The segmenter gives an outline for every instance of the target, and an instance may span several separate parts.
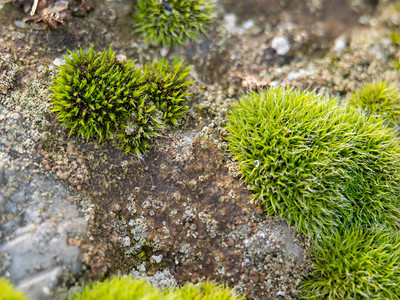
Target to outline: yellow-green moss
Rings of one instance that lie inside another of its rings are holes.
[[[15,289],[12,283],[7,279],[1,276],[0,281],[0,300],[27,300],[28,298],[27,296],[22,293],[22,291],[15,290]]]
[[[70,300],[99,300],[97,299],[108,300],[114,299],[123,300],[138,300],[142,299],[151,300],[238,300],[243,298],[236,295],[233,291],[229,289],[211,282],[207,282],[196,285],[188,284],[181,288],[174,288],[163,290],[154,287],[149,283],[142,279],[140,280],[136,280],[131,277],[125,276],[121,277],[116,277],[85,287],[82,292],[74,295]]]

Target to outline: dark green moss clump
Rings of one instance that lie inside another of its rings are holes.
[[[178,119],[187,111],[188,107],[184,105],[186,98],[191,94],[188,92],[188,88],[194,81],[187,81],[186,78],[189,74],[190,69],[187,67],[183,69],[182,64],[183,62],[176,59],[172,63],[168,63],[164,58],[159,61],[155,61],[150,65],[145,66],[146,81],[151,82],[146,91],[150,98],[155,104],[158,110],[162,112],[162,117],[165,123],[169,125],[178,125]]]
[[[77,133],[83,137],[89,138],[94,137],[102,141],[110,137],[120,126],[136,106],[136,102],[143,97],[143,93],[145,88],[140,69],[128,68],[115,59],[115,54],[110,47],[108,51],[96,54],[91,47],[88,54],[82,51],[70,52],[72,58],[66,56],[66,64],[60,67],[60,71],[51,88],[53,103],[52,111],[57,113],[59,120],[69,129],[70,134]]]
[[[214,7],[213,2],[209,0],[170,0],[166,1],[154,0],[139,0],[137,6],[137,11],[135,17],[137,23],[135,31],[142,35],[147,43],[160,44],[167,46],[174,45],[180,45],[191,40],[197,40],[201,35],[205,35],[207,26],[212,22],[212,14]]]
[[[377,115],[384,118],[392,126],[399,126],[400,122],[400,94],[397,87],[384,81],[377,82],[366,84],[365,87],[352,94],[349,103],[353,106],[360,107],[365,113]]]
[[[252,93],[244,97],[233,107],[226,126],[229,133],[227,139],[230,144],[230,149],[239,163],[243,178],[254,193],[254,199],[258,200],[265,212],[281,216],[297,227],[301,232],[313,237],[329,236],[334,229],[342,228],[357,221],[366,227],[384,224],[392,228],[397,228],[400,218],[400,148],[392,130],[386,127],[382,119],[365,115],[360,110],[338,105],[337,100],[319,96],[313,93],[284,88],[271,88],[259,93]]]
[[[27,296],[22,293],[22,291],[15,290],[15,289],[12,283],[7,279],[3,277],[0,277],[0,300],[27,300],[28,298]]]
[[[76,133],[87,139],[94,138],[101,142],[112,138],[118,148],[127,152],[131,152],[140,157],[143,152],[152,144],[152,140],[157,137],[165,125],[178,125],[178,120],[187,109],[184,103],[190,93],[186,91],[192,82],[186,80],[190,68],[182,68],[182,62],[175,60],[171,63],[162,60],[158,63],[154,62],[143,69],[136,67],[134,60],[123,63],[115,59],[115,54],[110,47],[108,51],[97,53],[91,47],[87,54],[81,50],[70,52],[71,58],[66,56],[66,64],[60,67],[60,72],[53,82],[51,89],[52,95],[52,112],[56,112],[60,121],[69,131],[70,135]]]
[[[233,291],[213,283],[207,282],[198,285],[188,284],[181,288],[163,290],[152,287],[149,283],[144,280],[135,280],[130,277],[125,276],[123,277],[114,277],[113,279],[85,287],[82,293],[75,294],[72,299],[77,300],[95,300],[99,299],[106,300],[112,299],[129,300],[151,299],[166,300],[236,300],[243,299],[243,297],[236,296]]]
[[[315,270],[302,284],[304,298],[309,299],[399,299],[400,291],[400,232],[379,228],[371,228],[366,230],[360,227],[348,228],[343,234],[336,233],[318,243],[313,253]]]

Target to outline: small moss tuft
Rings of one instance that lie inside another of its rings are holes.
[[[84,53],[82,49],[74,52],[70,51],[71,58],[66,55],[66,64],[60,67],[60,72],[53,82],[51,89],[53,102],[52,112],[56,112],[60,121],[70,130],[70,135],[76,133],[88,139],[93,137],[103,141],[110,137],[130,114],[136,103],[142,96],[145,88],[140,69],[128,68],[115,59],[115,53],[110,49],[96,54],[91,46],[88,54]]]
[[[379,228],[371,228],[366,230],[358,226],[346,229],[344,233],[336,233],[319,242],[313,252],[315,271],[302,283],[303,296],[307,299],[398,299],[400,294],[400,232]]]
[[[162,112],[162,117],[164,122],[169,125],[178,125],[178,119],[188,110],[184,103],[189,95],[188,88],[194,81],[187,81],[186,78],[189,75],[190,67],[183,68],[182,65],[183,62],[176,59],[169,63],[164,58],[159,61],[145,66],[146,81],[150,82],[146,92],[149,97],[155,104],[157,109]]]
[[[259,93],[253,92],[243,98],[233,107],[226,126],[229,133],[227,137],[231,151],[239,163],[243,179],[254,193],[254,199],[258,200],[266,213],[279,215],[295,225],[301,232],[313,237],[329,236],[333,228],[340,228],[357,220],[366,227],[381,223],[393,228],[398,226],[400,218],[400,148],[392,130],[386,127],[382,119],[367,116],[357,109],[338,105],[337,100],[320,96],[313,93],[284,88],[272,88]]]
[[[216,285],[215,283],[207,282],[198,285],[188,284],[181,288],[162,290],[151,286],[151,284],[142,279],[143,280],[136,280],[131,277],[125,276],[121,277],[115,277],[100,283],[96,283],[90,286],[85,287],[82,293],[78,293],[73,296],[72,299],[77,300],[95,300],[100,299],[104,300],[113,299],[127,300],[144,299],[171,300],[238,300],[243,298],[236,295],[233,291],[221,286]]]
[[[170,295],[171,295],[173,299],[194,300],[221,300],[225,299],[234,300],[244,299],[244,296],[241,297],[235,294],[235,292],[223,286],[218,285],[214,282],[206,282],[195,285],[188,283],[184,286],[180,288],[170,291]]]
[[[209,0],[154,0],[138,0],[137,11],[135,18],[137,22],[136,31],[144,37],[147,43],[160,44],[167,46],[174,45],[179,45],[191,40],[197,40],[201,35],[205,35],[207,26],[211,24],[213,18],[212,13],[214,6],[213,2]]]
[[[350,99],[349,104],[353,106],[360,107],[365,113],[378,115],[382,117],[389,122],[390,125],[394,126],[399,125],[400,121],[400,95],[399,91],[397,87],[385,81],[378,81],[380,82],[369,83],[365,85],[365,87],[356,92],[352,94]]]
[[[3,277],[0,277],[0,300],[26,300],[29,298],[23,294],[22,291],[17,291],[9,280]]]

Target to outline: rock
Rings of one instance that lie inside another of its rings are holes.
[[[79,213],[76,207],[66,199],[73,194],[58,181],[52,178],[37,174],[29,169],[21,170],[17,164],[11,167],[3,160],[0,164],[1,173],[0,180],[0,210],[1,214],[0,227],[2,234],[0,245],[0,255],[6,253],[10,261],[4,266],[5,261],[1,260],[0,267],[0,275],[10,278],[17,288],[22,290],[32,299],[54,299],[54,291],[58,284],[69,274],[77,274],[82,270],[81,251],[76,245],[68,245],[69,236],[83,236],[86,230],[86,223]],[[7,219],[3,216],[12,216]]]
[[[273,38],[271,42],[271,47],[275,50],[278,55],[285,55],[290,51],[291,47],[288,39],[284,36],[277,36]]]
[[[340,54],[341,53],[346,49],[347,45],[347,41],[345,37],[341,36],[335,40],[334,46],[334,50],[335,52]]]
[[[63,58],[56,58],[53,60],[53,64],[57,66],[60,66],[65,64],[66,62],[67,61]]]
[[[235,14],[231,13],[224,15],[223,24],[224,27],[229,33],[234,34],[237,32],[236,24],[237,18]]]

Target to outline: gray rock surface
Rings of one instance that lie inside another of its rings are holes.
[[[79,241],[86,231],[86,221],[80,214],[76,206],[81,197],[69,189],[66,183],[57,179],[54,174],[45,174],[38,163],[37,144],[43,137],[45,129],[48,125],[45,117],[49,100],[47,88],[50,82],[49,70],[43,67],[27,66],[15,63],[11,50],[0,40],[0,234],[0,275],[8,278],[31,299],[62,299],[61,292],[66,281],[73,282],[74,277],[82,268],[82,254],[78,247]],[[36,69],[32,74],[31,68]]]
[[[82,268],[80,249],[75,245],[70,245],[70,241],[72,241],[85,233],[86,227],[85,221],[80,215],[75,205],[66,199],[73,199],[72,193],[61,183],[56,180],[42,174],[36,173],[32,170],[23,170],[17,166],[10,166],[10,161],[4,157],[0,163],[0,213],[1,217],[0,228],[1,232],[0,253],[1,258],[0,269],[0,275],[10,278],[18,289],[22,289],[31,299],[53,299],[56,286],[70,274],[77,274]]]

